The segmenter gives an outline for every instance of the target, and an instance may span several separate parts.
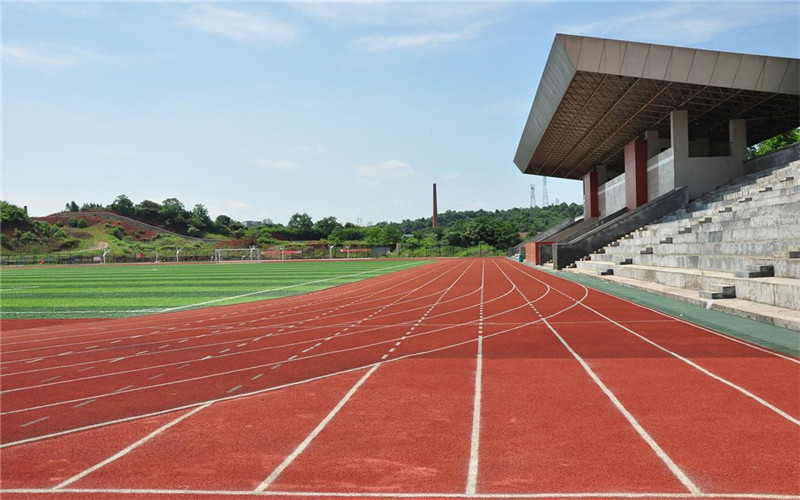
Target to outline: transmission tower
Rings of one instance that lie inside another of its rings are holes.
[[[535,187],[532,183],[530,186],[530,208],[532,208],[537,205],[536,204]]]
[[[549,201],[547,187],[547,177],[543,177],[542,180],[543,185],[542,200],[543,206],[547,206],[549,205]]]

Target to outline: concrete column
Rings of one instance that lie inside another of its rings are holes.
[[[598,177],[598,185],[601,185],[605,183],[610,179],[608,171],[606,166],[598,166],[594,169],[597,171]]]
[[[626,206],[629,211],[641,206],[647,202],[647,143],[639,139],[635,139],[626,145],[624,149],[625,176]]]
[[[745,160],[747,153],[747,124],[745,119],[734,119],[729,121],[729,131],[730,155],[740,161]]]
[[[649,159],[659,154],[661,150],[660,142],[657,130],[646,130],[645,133],[645,140],[647,144],[647,158]]]
[[[670,114],[671,147],[673,151],[674,163],[674,187],[689,186],[689,173],[688,169],[689,151],[688,116],[688,111],[684,110],[674,110]]]
[[[596,170],[586,174],[583,178],[584,196],[584,219],[599,217],[599,192],[598,173]]]

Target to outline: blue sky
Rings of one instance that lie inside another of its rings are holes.
[[[240,220],[271,219],[285,223],[295,211],[363,223],[429,216],[432,182],[439,183],[439,210],[494,209],[528,206],[531,182],[541,202],[541,178],[522,175],[511,162],[554,36],[558,32],[749,53],[796,57],[800,54],[800,5],[796,2],[638,3],[634,2],[324,3],[150,3],[2,3],[2,199],[28,207],[33,216],[59,211],[67,201],[109,203],[122,192],[136,202],[177,197],[188,207],[203,202],[214,216],[224,213]],[[548,179],[550,201],[583,202],[579,182]]]

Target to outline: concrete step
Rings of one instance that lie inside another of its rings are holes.
[[[742,271],[738,271],[734,273],[734,277],[739,278],[749,278],[774,277],[774,267],[771,265],[749,265],[746,270]]]
[[[706,299],[717,299],[734,298],[736,297],[735,286],[731,285],[719,284],[712,284],[709,290],[703,290],[699,292],[699,297]]]
[[[622,266],[606,262],[583,262],[577,264],[577,268],[588,269],[596,273],[601,269],[613,271],[613,275],[652,283],[656,283],[685,289],[710,291],[714,285],[734,285],[737,298],[788,309],[800,310],[800,280],[792,278],[782,278],[778,277],[757,279],[735,278],[733,274],[693,269],[669,268],[631,264]]]

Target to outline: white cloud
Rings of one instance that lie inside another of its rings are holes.
[[[2,47],[2,60],[6,63],[16,64],[51,70],[63,69],[74,66],[89,59],[100,57],[97,53],[84,49],[65,46],[51,46],[45,47],[41,46],[37,47],[4,43]]]
[[[506,3],[492,2],[440,2],[434,3],[413,1],[412,2],[296,2],[291,5],[306,16],[319,22],[336,25],[363,25],[424,26],[448,24],[466,21],[470,22],[477,19],[484,21],[489,17],[509,8]]]
[[[266,169],[283,170],[298,170],[302,168],[298,163],[292,161],[284,160],[273,160],[253,159],[249,159],[248,161],[261,167]]]
[[[295,150],[304,153],[323,154],[327,152],[327,150],[324,146],[318,145],[301,144],[301,145],[296,147]]]
[[[644,9],[637,13],[583,24],[557,26],[557,31],[570,34],[594,36],[610,36],[614,38],[648,41],[660,43],[688,45],[715,39],[722,33],[768,22],[779,16],[787,16],[798,17],[796,4],[789,3],[780,5],[736,3],[734,7],[719,3],[699,4],[687,2],[656,9]]]
[[[258,13],[219,7],[211,5],[201,5],[192,9],[181,19],[181,25],[193,29],[227,38],[238,42],[251,43],[262,46],[288,46],[295,42],[300,36],[300,30],[292,24],[278,21],[263,12]]]
[[[355,47],[364,50],[372,52],[381,52],[395,50],[419,49],[439,46],[471,40],[476,37],[476,32],[471,30],[456,32],[422,33],[395,35],[390,36],[386,35],[372,35],[356,39],[354,42]]]
[[[359,165],[358,172],[361,176],[374,179],[397,178],[409,178],[415,174],[413,168],[407,163],[396,160],[391,160],[380,163],[371,165]]]

